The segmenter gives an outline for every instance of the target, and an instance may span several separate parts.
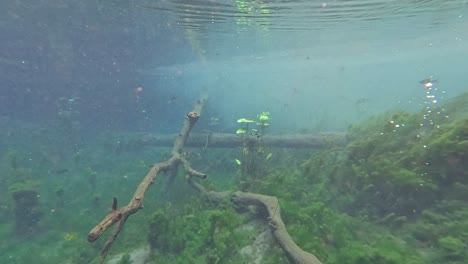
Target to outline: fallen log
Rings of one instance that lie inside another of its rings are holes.
[[[262,136],[262,145],[266,147],[301,148],[322,148],[326,146],[335,145],[341,146],[346,143],[345,133],[341,132],[322,132],[324,133],[310,134],[269,135]],[[252,136],[246,140],[241,138],[239,135],[223,133],[191,133],[189,138],[184,147],[219,148],[230,148],[243,146],[246,142],[256,140],[256,136]],[[164,135],[147,133],[143,134],[137,133],[123,136],[118,141],[121,149],[140,149],[144,147],[151,146],[167,147],[171,145],[177,135],[173,134],[168,134]]]

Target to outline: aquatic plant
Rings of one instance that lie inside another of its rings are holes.
[[[421,161],[425,161],[427,166],[428,176],[432,178],[441,184],[450,184],[455,182],[459,182],[464,184],[468,184],[468,173],[466,163],[468,159],[468,118],[453,121],[443,126],[432,133],[426,142],[427,150],[422,155],[420,159]]]
[[[465,168],[461,161],[467,156],[465,145],[466,137],[462,131],[466,131],[467,123],[464,119],[451,120],[447,119],[439,122],[437,127],[420,126],[420,113],[413,113],[399,112],[397,113],[389,113],[370,120],[365,124],[358,127],[352,127],[349,132],[348,157],[346,169],[342,169],[343,175],[339,176],[345,182],[353,181],[352,185],[342,186],[342,190],[348,193],[357,193],[355,204],[366,205],[367,210],[372,209],[377,216],[384,217],[391,212],[398,215],[411,216],[431,206],[444,192],[446,184],[450,185],[458,181],[463,181]]]
[[[231,209],[226,209],[222,210],[218,209],[194,211],[189,205],[182,211],[176,210],[170,206],[166,206],[149,216],[150,230],[148,237],[153,253],[158,259],[159,263],[186,263],[188,258],[194,263],[246,263],[239,254],[240,248],[246,245],[251,241],[249,232],[235,229],[242,223],[242,218],[235,212]]]
[[[431,252],[431,258],[436,262],[449,263],[447,262],[464,263],[468,258],[466,242],[468,239],[468,233],[459,231],[468,229],[468,207],[464,201],[450,200],[452,201],[445,200],[439,202],[431,208],[423,211],[420,218],[402,228],[401,233],[411,235],[410,239],[416,240],[418,243]]]
[[[263,143],[263,138],[269,125],[270,117],[270,112],[263,112],[257,115],[257,120],[255,121],[251,119],[241,118],[236,121],[242,125],[235,133],[241,136],[242,144],[241,159],[234,159],[239,166],[240,170],[239,169],[240,186],[242,191],[252,190],[255,186],[267,173],[267,166],[266,161],[271,158],[272,154],[265,151],[265,147]],[[250,123],[256,123],[256,128],[249,128]]]

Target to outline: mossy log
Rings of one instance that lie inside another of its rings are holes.
[[[345,133],[337,132],[322,132],[324,133],[308,134],[271,135],[262,136],[262,144],[266,147],[303,148],[320,148],[332,145],[344,145],[346,141]],[[255,141],[256,137],[252,136],[246,140],[238,135],[223,133],[208,133],[191,133],[189,138],[186,143],[185,147],[218,148],[226,148],[241,147],[245,142],[250,140]],[[119,141],[120,146],[122,150],[129,149],[140,149],[147,146],[153,146],[166,147],[171,145],[177,135],[173,134],[164,134],[138,133],[123,136]]]

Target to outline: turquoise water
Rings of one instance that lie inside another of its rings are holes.
[[[286,226],[299,246],[315,255],[324,263],[467,263],[465,228],[468,220],[465,206],[466,174],[466,104],[468,57],[468,4],[467,0],[427,1],[368,0],[302,1],[199,0],[195,1],[38,1],[3,1],[0,5],[0,175],[0,263],[94,263],[109,234],[93,243],[87,241],[88,232],[112,209],[113,196],[117,198],[119,207],[126,205],[152,165],[170,158],[172,143],[196,101],[205,95],[208,99],[192,132],[200,136],[197,145],[183,150],[182,156],[197,170],[210,175],[202,184],[211,191],[240,190],[278,197]],[[145,196],[145,208],[129,218],[110,251],[110,258],[150,246],[153,255],[147,263],[256,263],[252,254],[241,262],[236,254],[249,243],[245,237],[258,238],[258,230],[244,235],[237,228],[251,224],[249,216],[206,201],[186,183],[180,167],[179,176],[168,190],[165,182],[169,173],[158,175]],[[275,145],[267,136],[318,135],[320,144],[290,143]],[[283,251],[271,239],[262,263],[285,263]],[[211,137],[218,132],[232,137],[217,146]],[[375,236],[363,237],[362,225],[372,225]],[[389,126],[395,137],[374,141],[373,136],[388,133]],[[353,158],[369,152],[369,165]],[[442,226],[436,234],[427,235],[432,225]],[[252,119],[252,125],[236,122],[241,118]],[[167,140],[157,141],[153,135],[163,135]],[[158,241],[154,234],[168,230]],[[357,153],[364,145],[373,149]],[[399,242],[386,244],[384,237]],[[349,182],[341,176],[351,174]],[[268,112],[266,121],[259,118]],[[423,148],[429,151],[417,154]]]

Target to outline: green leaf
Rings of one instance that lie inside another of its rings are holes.
[[[236,134],[245,134],[246,132],[246,130],[241,128],[242,129],[238,129],[236,132]]]

